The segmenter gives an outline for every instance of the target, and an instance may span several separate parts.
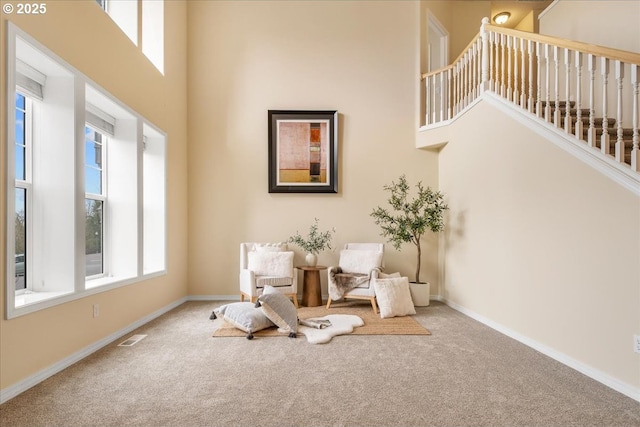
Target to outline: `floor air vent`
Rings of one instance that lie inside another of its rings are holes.
[[[129,347],[134,345],[140,341],[148,335],[134,335],[117,345],[120,346],[124,346]]]

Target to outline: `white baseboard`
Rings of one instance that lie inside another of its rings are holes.
[[[158,317],[186,302],[190,298],[184,297],[140,319],[126,327],[92,344],[46,368],[7,388],[0,390],[0,404],[5,402],[63,370],[107,345]]]
[[[565,354],[531,339],[487,318],[451,301],[446,300],[445,298],[432,296],[431,299],[435,299],[443,302],[450,307],[475,320],[523,344],[528,346],[553,359],[627,396],[639,402],[640,402],[640,389],[623,382],[607,374],[570,357]]]

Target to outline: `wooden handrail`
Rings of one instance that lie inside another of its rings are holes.
[[[497,33],[519,37],[528,40],[554,45],[563,48],[580,51],[584,53],[595,55],[632,64],[640,65],[640,54],[632,52],[576,41],[550,36],[499,27],[487,24],[485,28],[489,31]]]
[[[427,73],[423,73],[421,76],[421,80],[423,80],[428,76],[434,75],[436,74],[443,73],[453,68],[453,65],[451,65],[444,67]]]
[[[527,40],[538,42],[585,53],[620,61],[626,63],[640,65],[640,54],[632,52],[566,39],[500,27],[488,24],[485,27],[487,31],[518,37]],[[461,53],[451,64],[457,63],[477,41],[480,36],[479,32],[468,44]],[[454,67],[450,65],[421,75],[421,81],[432,75],[441,73]]]

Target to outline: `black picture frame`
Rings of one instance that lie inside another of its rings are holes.
[[[338,193],[338,110],[323,110],[319,111],[303,110],[268,110],[268,155],[269,173],[268,182],[269,193]]]

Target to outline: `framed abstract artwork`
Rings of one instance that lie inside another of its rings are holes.
[[[276,110],[268,110],[268,131],[269,193],[338,193],[337,157],[338,153],[338,111]]]

